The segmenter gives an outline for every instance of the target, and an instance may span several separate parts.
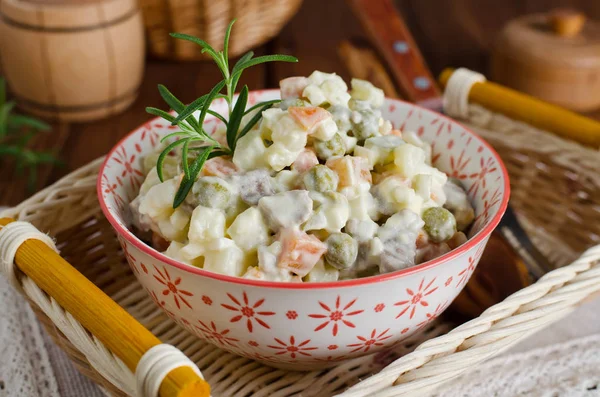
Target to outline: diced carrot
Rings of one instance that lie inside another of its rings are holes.
[[[207,176],[216,176],[221,178],[235,174],[239,171],[237,167],[231,160],[229,157],[215,157],[215,158],[208,160],[204,165],[202,169],[202,175]]]
[[[291,168],[297,172],[302,173],[308,170],[319,163],[318,159],[315,153],[312,149],[307,148],[302,152],[300,153],[292,165]]]
[[[281,93],[281,98],[284,99],[293,98],[297,98],[301,97],[304,90],[309,83],[307,78],[298,76],[296,77],[291,77],[284,79],[279,82]]]
[[[317,124],[331,116],[325,109],[318,107],[289,107],[288,109],[289,113],[295,121],[297,121],[310,135],[311,131]]]
[[[372,182],[372,177],[369,168],[369,164],[367,159],[359,157],[345,156],[344,157],[332,158],[326,161],[326,166],[332,169],[339,176],[339,187],[341,188],[350,186],[354,186],[361,182]]]
[[[327,250],[327,246],[316,237],[296,229],[290,228],[281,230],[279,238],[282,244],[282,250],[278,260],[278,267],[286,269],[301,277],[306,276],[312,269]]]
[[[395,135],[399,137],[402,137],[402,132],[400,130],[396,129],[392,129],[390,132],[391,135]]]

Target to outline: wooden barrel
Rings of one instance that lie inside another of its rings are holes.
[[[0,58],[1,68],[19,105],[28,112],[44,117],[66,121],[88,121],[113,115],[123,110],[133,102],[137,95],[144,69],[145,46],[142,19],[135,0],[0,0]]]

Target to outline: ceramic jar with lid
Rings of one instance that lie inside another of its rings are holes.
[[[585,16],[575,11],[558,10],[547,14],[538,14],[521,17],[510,22],[505,26],[496,43],[492,59],[490,76],[494,81],[558,105],[577,111],[590,111],[600,107],[600,22],[586,20]]]

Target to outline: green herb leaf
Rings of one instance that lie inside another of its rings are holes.
[[[171,108],[179,114],[186,106],[178,99],[163,85],[159,84],[158,87],[160,95]],[[192,116],[185,120],[196,130],[200,127],[197,122]]]
[[[221,121],[227,126],[228,125],[228,121],[220,114],[214,111],[209,109],[207,112],[208,114],[212,115],[217,118]]]
[[[237,139],[239,140],[240,139],[248,133],[261,118],[262,116],[262,112],[272,107],[274,105],[272,104],[268,104],[264,106],[263,106],[257,114],[253,116],[251,120],[247,123],[239,134]]]
[[[170,124],[175,125],[186,118],[191,116],[194,112],[203,107],[206,101],[208,95],[204,95],[183,108],[181,111],[178,111],[178,114],[175,119]]]
[[[229,24],[226,30],[224,41],[223,49],[222,53],[224,57],[225,67],[227,69],[229,69],[228,54],[228,49],[230,36],[233,24],[237,21],[234,18]]]
[[[177,131],[179,132],[174,132],[162,137],[160,141],[161,143],[170,139],[171,138],[179,136],[184,136],[189,137],[190,134],[186,132],[182,131]]]
[[[259,103],[258,103],[251,107],[245,111],[244,115],[246,115],[250,113],[254,110],[258,108],[262,107],[266,105],[273,105],[281,102],[281,99],[278,99],[274,100],[266,101]]]
[[[167,155],[176,147],[185,143],[185,139],[181,139],[174,142],[169,145],[162,151],[157,160],[157,173],[160,181],[164,183],[163,171],[163,167],[164,161]]]
[[[172,122],[175,120],[175,116],[163,110],[152,107],[146,107],[146,112],[153,115],[160,117],[170,122]]]
[[[229,147],[233,152],[235,149],[237,139],[237,135],[244,113],[247,104],[248,98],[248,89],[247,85],[245,85],[239,95],[236,103],[232,111],[226,133],[227,141]]]
[[[215,85],[209,94],[207,94],[206,102],[205,106],[201,109],[201,112],[198,121],[199,125],[203,125],[207,112],[213,100],[220,92],[225,86],[226,82],[222,81]]]
[[[36,131],[48,131],[51,129],[50,125],[40,120],[25,116],[21,115],[9,115],[7,122],[7,128],[11,129],[15,129],[24,127],[28,127],[33,129]]]
[[[15,106],[15,103],[11,101],[4,104],[4,105],[0,110],[0,138],[4,137],[9,134],[10,130],[8,127],[8,122],[10,114]]]
[[[190,172],[188,158],[188,151],[190,140],[189,138],[184,140],[185,141],[182,148],[182,164],[185,176],[188,177]]]
[[[189,175],[184,177],[175,196],[173,204],[173,208],[179,207],[183,202],[189,193],[194,183],[204,164],[208,158],[211,152],[214,148],[214,146],[209,146],[204,148],[195,160],[191,166]]]
[[[249,67],[268,62],[280,61],[287,62],[298,62],[298,59],[295,57],[287,55],[268,55],[266,56],[262,56],[248,60],[244,62],[236,64],[232,71],[232,75]]]
[[[190,35],[179,33],[171,33],[170,35],[175,38],[181,39],[192,42],[199,45],[203,48],[202,52],[206,52],[212,57],[219,67],[224,77],[226,77],[225,72],[227,69],[226,65],[225,65],[221,56],[216,50],[205,41]]]

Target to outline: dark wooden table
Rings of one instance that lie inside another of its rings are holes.
[[[446,66],[463,66],[486,73],[489,53],[496,35],[506,21],[521,14],[545,11],[558,6],[575,6],[592,18],[600,19],[600,1],[596,0],[396,0],[431,69],[436,75]],[[54,151],[66,163],[61,167],[47,167],[39,171],[38,188],[48,185],[64,175],[103,155],[123,136],[150,117],[143,111],[146,106],[165,107],[156,88],[159,83],[164,84],[183,100],[189,102],[208,91],[220,76],[213,64],[201,62],[180,63],[149,59],[138,100],[125,112],[107,119],[91,123],[69,124],[55,124],[53,132],[41,138],[35,143],[35,147]],[[290,53],[301,59],[298,64],[268,64],[246,72],[242,82],[248,84],[250,89],[276,87],[281,78],[293,75],[309,75],[314,69],[341,74],[347,80],[348,75],[337,54],[337,45],[345,38],[365,38],[360,26],[343,0],[306,0],[299,12],[288,24],[277,38],[256,50],[260,53]],[[0,205],[15,205],[30,194],[10,166],[0,165]]]

